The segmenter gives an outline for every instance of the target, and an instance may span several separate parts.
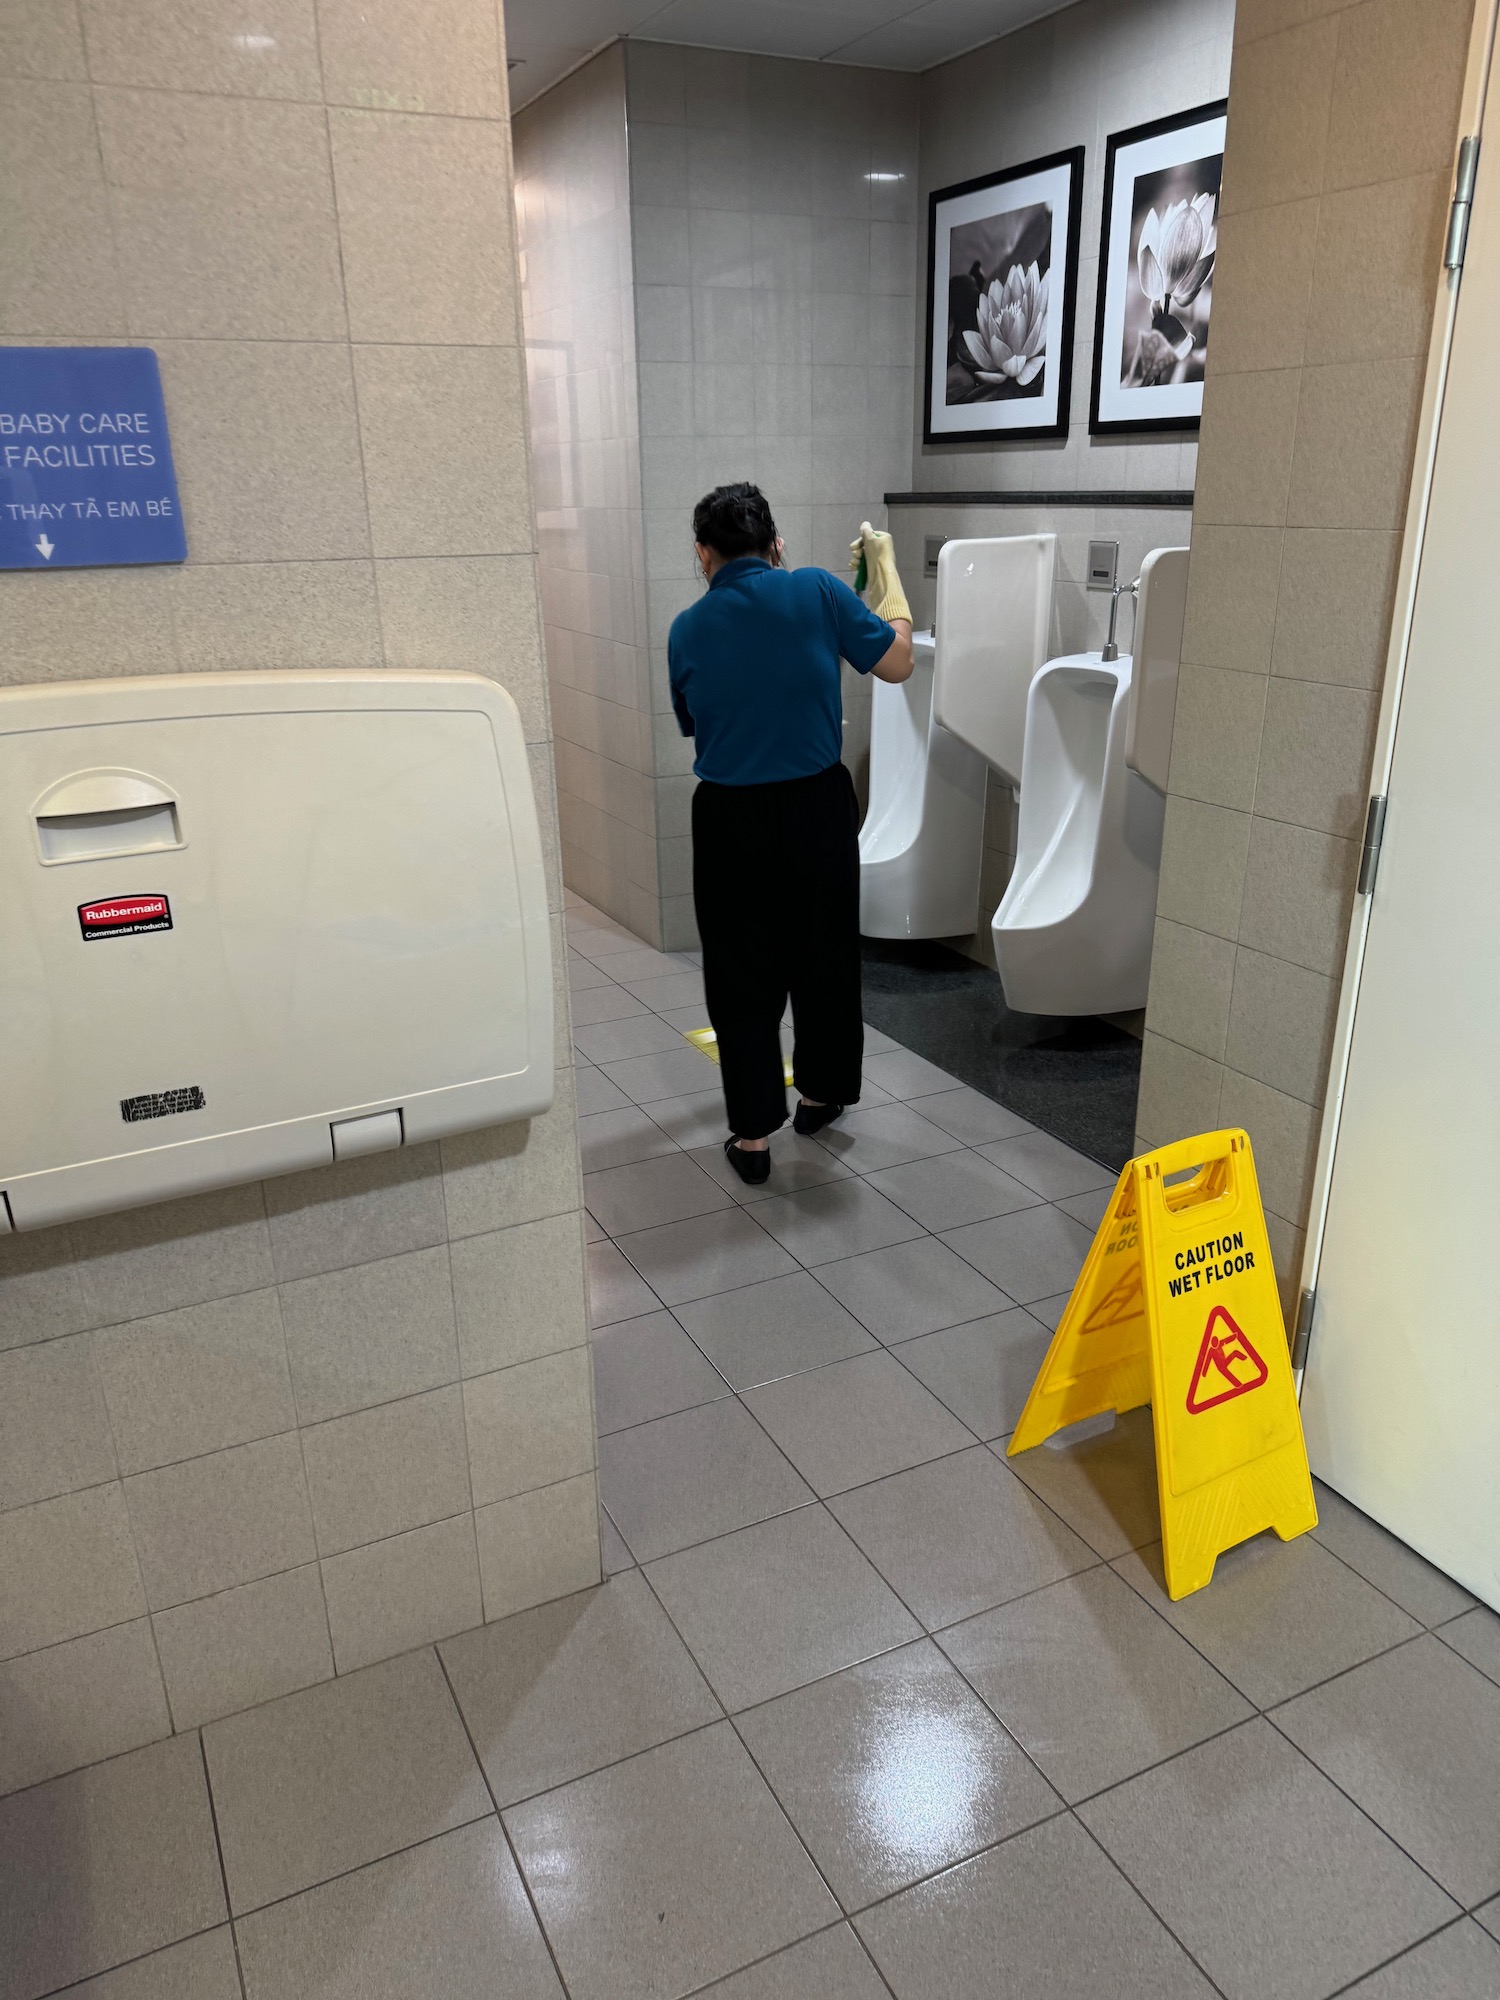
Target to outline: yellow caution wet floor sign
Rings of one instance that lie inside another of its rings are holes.
[[[1149,1402],[1152,1406],[1166,1581],[1170,1597],[1178,1599],[1210,1582],[1218,1553],[1269,1527],[1285,1541],[1314,1527],[1317,1519],[1284,1325],[1248,1135],[1230,1129],[1181,1142],[1126,1164],[1009,1446],[1012,1456],[1067,1426],[1110,1409],[1121,1413]]]

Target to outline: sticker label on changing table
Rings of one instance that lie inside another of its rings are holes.
[[[173,928],[168,898],[163,895],[135,895],[109,898],[78,906],[78,915],[84,941],[169,930]]]

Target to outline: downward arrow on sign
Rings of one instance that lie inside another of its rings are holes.
[[[37,540],[34,545],[42,555],[45,560],[49,560],[56,546],[48,537],[45,532]]]

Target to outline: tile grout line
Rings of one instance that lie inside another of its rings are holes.
[[[1340,1996],[1350,1994],[1366,1979],[1399,1963],[1420,1948],[1446,1932],[1456,1928],[1466,1920],[1473,1921],[1472,1911],[1451,1919],[1407,1945],[1366,1972],[1359,1974],[1328,1996],[1328,2000],[1340,2000]]]
[[[569,2000],[570,1991],[529,1881],[495,1795],[464,1711],[452,1682],[439,1643],[433,1642],[432,1649],[450,1698],[463,1730],[498,1827],[565,2000]]]
[[[1207,1970],[1161,1913],[1129,1875],[1121,1864],[1075,1810],[1069,1807],[1070,1816],[1103,1856],[1108,1864],[1162,1927],[1188,1960],[1200,1973],[1216,1994],[1224,1995],[1224,1988],[1208,1974]]]
[[[225,1907],[225,1920],[229,1928],[242,2000],[246,1990],[234,1909],[227,1879],[227,1868],[219,1824],[218,1809],[206,1752],[206,1745],[201,1727],[197,1732],[205,1790],[209,1807]]]

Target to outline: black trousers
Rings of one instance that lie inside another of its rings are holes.
[[[729,1127],[740,1138],[764,1138],[784,1123],[788,1113],[778,1026],[790,997],[795,1028],[794,1079],[800,1094],[822,1102],[853,1103],[860,1095],[863,1045],[859,908],[858,807],[851,776],[841,763],[812,776],[778,783],[735,787],[700,781],[693,798],[693,881],[709,1017],[717,1035]]]

